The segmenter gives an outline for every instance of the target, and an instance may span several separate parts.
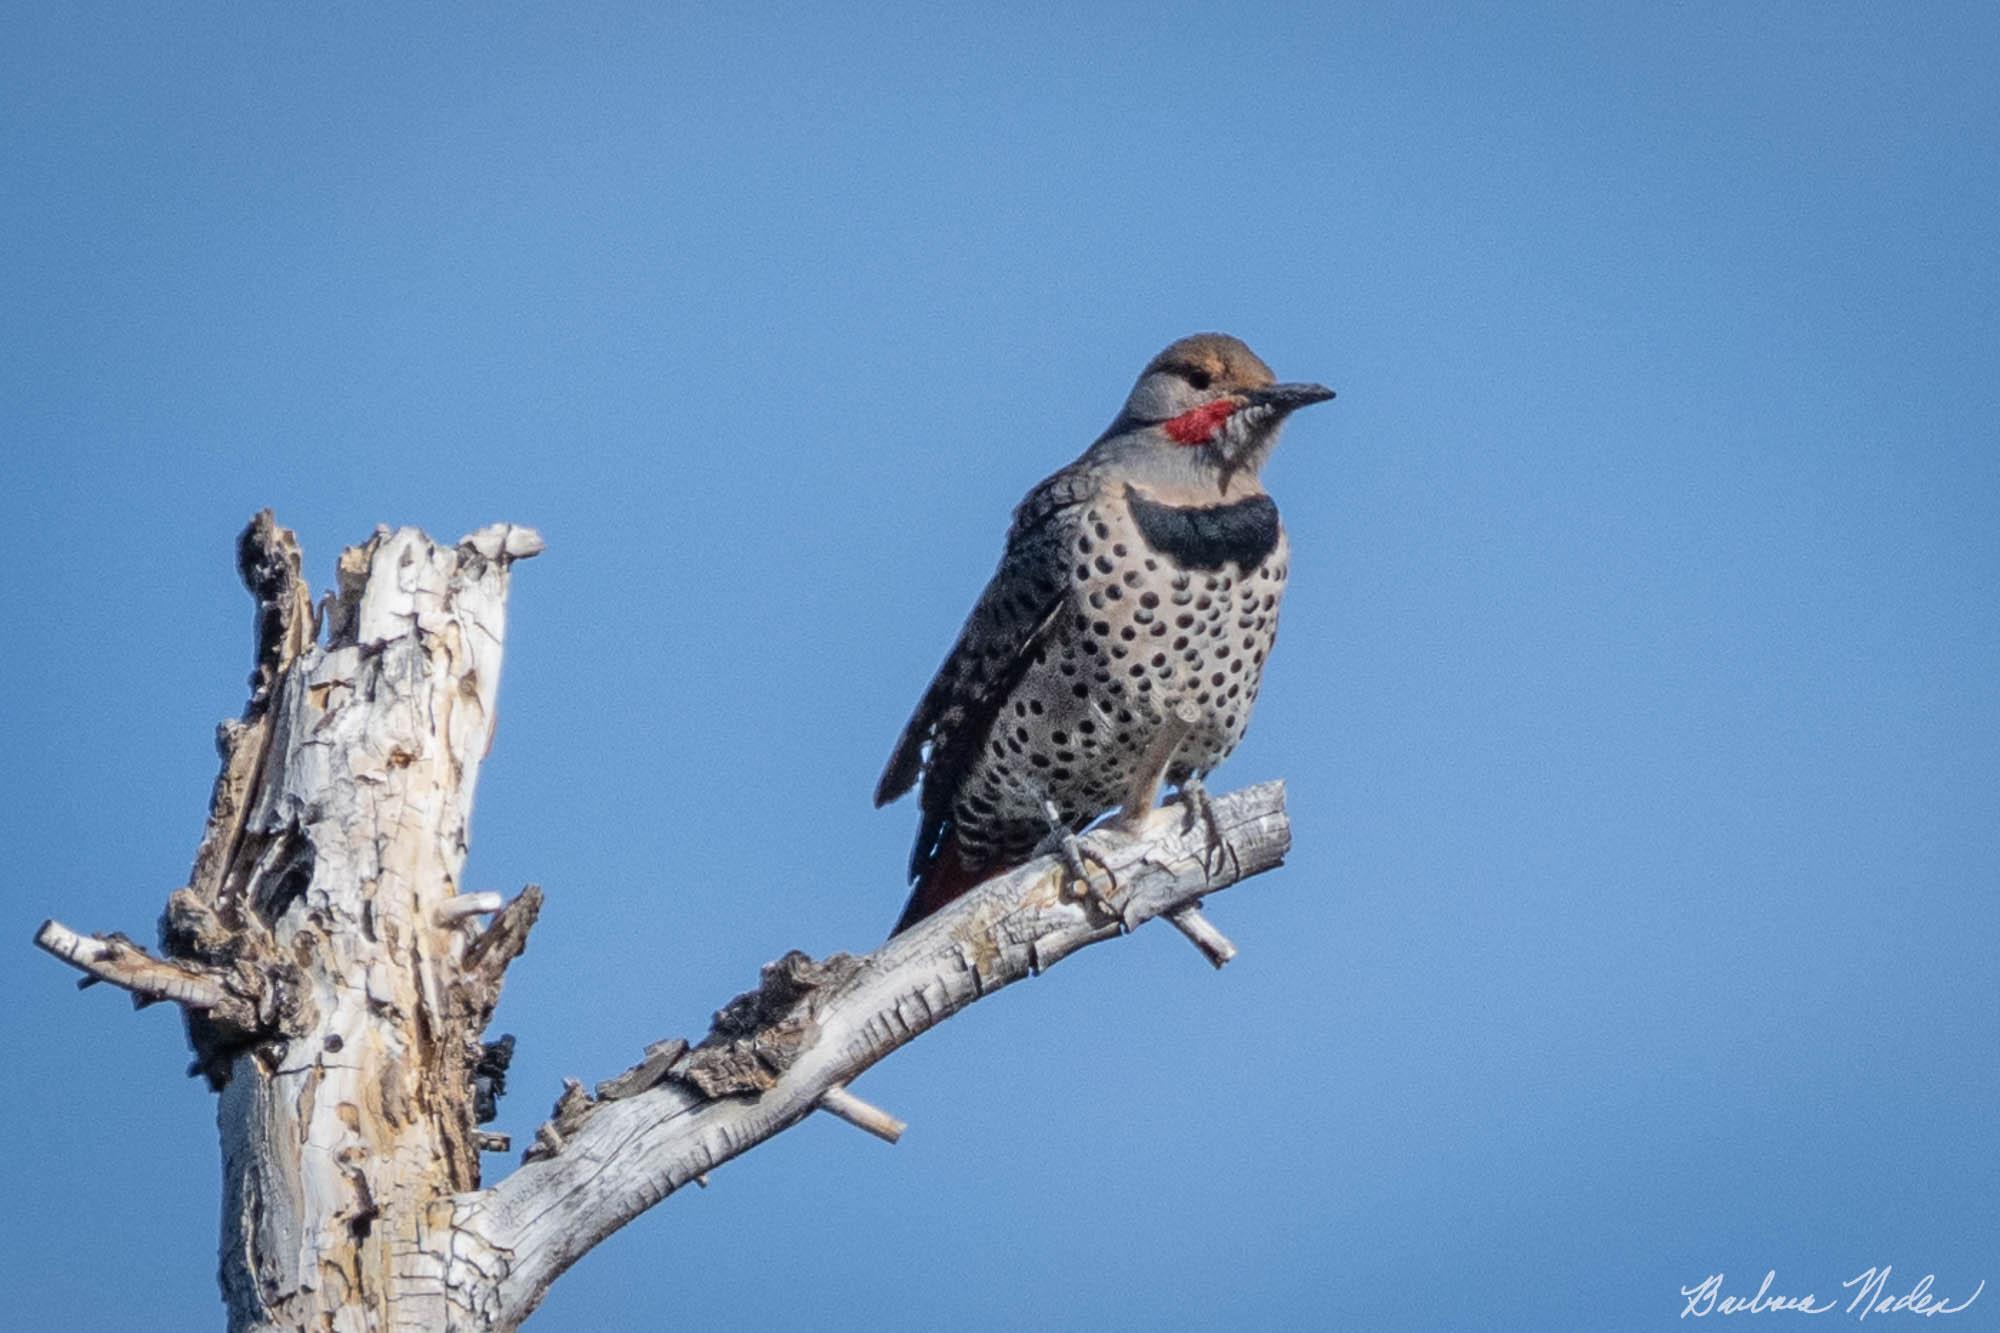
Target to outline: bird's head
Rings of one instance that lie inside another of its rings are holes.
[[[1095,447],[1114,450],[1125,459],[1138,464],[1150,457],[1164,471],[1216,481],[1226,493],[1232,477],[1245,473],[1254,478],[1275,443],[1282,423],[1297,408],[1334,398],[1333,391],[1315,383],[1278,383],[1268,366],[1239,339],[1217,332],[1182,337],[1155,356],[1142,372],[1120,414]]]

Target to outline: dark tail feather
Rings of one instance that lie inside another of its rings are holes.
[[[1004,866],[972,871],[963,864],[955,836],[947,831],[937,851],[916,882],[911,895],[890,936],[899,934],[999,872]]]

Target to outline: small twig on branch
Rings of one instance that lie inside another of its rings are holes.
[[[498,892],[484,891],[454,896],[446,900],[437,907],[436,914],[440,924],[463,922],[473,917],[497,912],[502,908],[503,898]]]
[[[154,957],[138,946],[124,939],[81,935],[52,918],[44,922],[34,938],[38,947],[88,974],[91,979],[115,985],[146,1001],[170,1000],[195,1009],[212,1010],[233,1004],[233,999],[212,976]]]
[[[1215,968],[1219,969],[1235,957],[1238,952],[1235,945],[1203,915],[1198,902],[1168,913],[1168,921],[1199,949]]]
[[[892,1144],[896,1143],[907,1128],[907,1123],[848,1092],[844,1086],[836,1084],[824,1092],[817,1103],[821,1109]]]

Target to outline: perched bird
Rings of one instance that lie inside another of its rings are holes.
[[[906,726],[874,793],[877,807],[899,798],[922,778],[921,821],[908,868],[914,889],[893,935],[982,882],[1029,859],[1046,840],[1079,832],[1121,800],[1171,712],[1195,720],[1168,760],[1165,773],[1191,807],[1206,807],[1200,782],[1241,741],[1275,634],[1289,556],[1288,538],[1258,474],[1290,412],[1335,396],[1317,383],[1281,384],[1243,341],[1211,332],[1173,342],[1146,366],[1117,418],[1078,459],[1035,486],[1017,508],[999,566]]]

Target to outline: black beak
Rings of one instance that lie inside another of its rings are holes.
[[[1243,395],[1251,407],[1268,407],[1281,416],[1305,406],[1332,399],[1336,396],[1333,390],[1315,383],[1286,383],[1250,390]]]

